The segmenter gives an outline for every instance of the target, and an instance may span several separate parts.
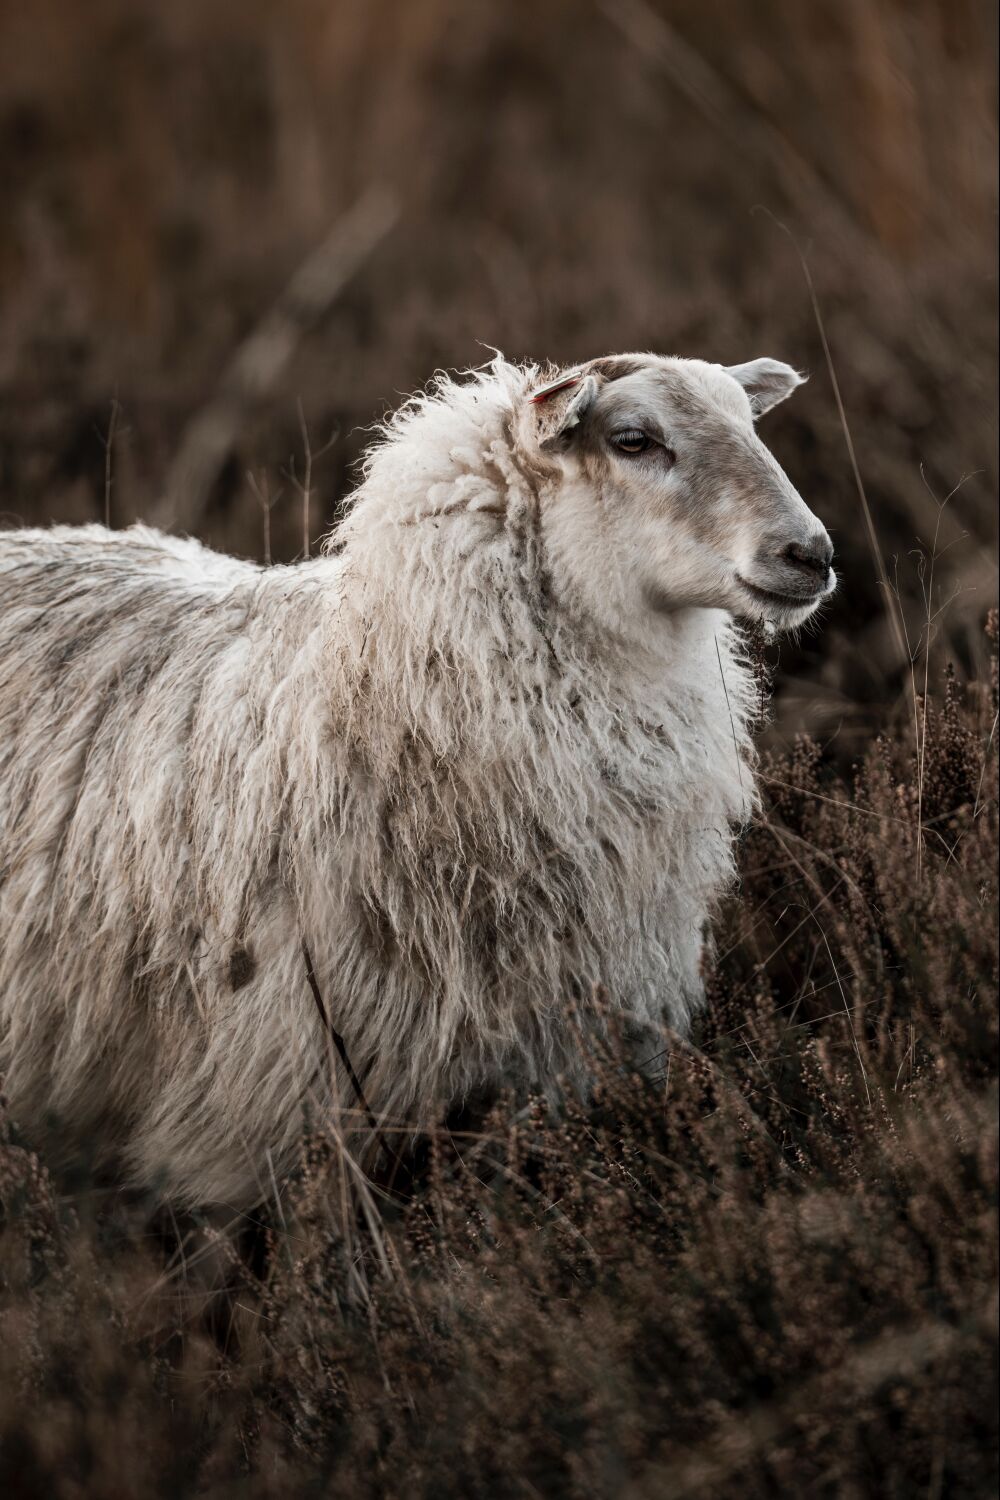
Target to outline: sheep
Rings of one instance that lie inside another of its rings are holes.
[[[358,1087],[378,1119],[415,1131],[482,1090],[586,1088],[585,1040],[614,1006],[638,1038],[685,1031],[702,1000],[709,918],[734,875],[734,838],[756,807],[751,729],[758,698],[738,619],[796,628],[834,589],[830,538],[756,434],[754,421],[801,383],[791,367],[766,358],[735,366],[636,354],[562,370],[495,361],[462,377],[441,376],[381,425],[352,506],[314,561],[265,569],[140,525],[116,533],[97,525],[7,531],[0,540],[0,1063],[14,1119],[58,1154],[84,1149],[114,1180],[186,1207],[250,1208],[296,1160],[305,1118],[358,1119]],[[356,1082],[329,1042],[340,1038]]]

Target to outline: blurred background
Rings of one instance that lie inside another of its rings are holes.
[[[834,536],[844,583],[820,633],[780,647],[776,737],[807,727],[851,753],[856,737],[906,686],[908,670],[879,570],[900,595],[902,620],[914,651],[932,629],[962,672],[975,670],[982,621],[996,594],[996,5],[984,0],[605,0],[368,0],[35,0],[0,4],[0,509],[5,524],[157,519],[242,555],[289,560],[303,553],[304,430],[313,452],[309,537],[314,547],[349,493],[365,427],[437,369],[481,363],[496,346],[509,357],[570,360],[642,348],[736,362],[766,353],[811,372],[810,385],[768,419],[763,434]],[[867,523],[795,236],[808,262],[878,543]]]

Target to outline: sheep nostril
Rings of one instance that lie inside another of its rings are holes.
[[[829,573],[833,555],[833,547],[827,538],[808,545],[791,543],[786,546],[782,554],[783,559],[796,567],[816,574],[825,581]]]

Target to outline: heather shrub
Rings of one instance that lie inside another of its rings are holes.
[[[986,1495],[994,1492],[996,1465],[997,686],[995,661],[977,680],[961,681],[951,669],[885,723],[853,765],[806,738],[764,760],[766,808],[742,847],[742,885],[720,933],[709,1010],[694,1042],[666,1035],[656,1065],[637,1074],[613,1033],[601,1049],[595,1098],[554,1114],[540,1101],[501,1100],[437,1133],[391,1182],[365,1183],[318,1123],[299,1170],[229,1255],[229,1294],[209,1308],[194,1265],[207,1227],[150,1237],[139,1209],[58,1189],[10,1125],[0,1148],[3,1397],[0,1469],[14,1492],[47,1494],[630,1495]]]
[[[431,369],[482,361],[485,341],[514,357],[580,359],[601,348],[646,348],[732,360],[771,348],[813,377],[768,429],[776,454],[833,534],[842,585],[819,634],[759,650],[775,677],[762,815],[741,849],[741,884],[719,926],[708,1008],[690,1045],[666,1036],[651,1076],[637,1077],[611,1032],[596,1098],[559,1116],[512,1098],[454,1121],[376,1185],[365,1185],[319,1119],[300,1168],[233,1240],[212,1223],[174,1222],[96,1182],[55,1180],[11,1120],[0,1128],[0,1494],[56,1497],[311,1496],[995,1496],[996,1486],[997,621],[982,636],[982,610],[996,592],[996,8],[955,2],[644,0],[538,6],[378,0],[372,6],[48,0],[0,8],[0,272],[0,511],[6,525],[161,518],[178,455],[226,393],[226,373],[361,190],[382,185],[398,195],[400,222],[313,326],[299,328],[285,369],[238,417],[191,529],[230,553],[291,562],[342,512],[370,422]],[[912,671],[885,606],[886,570],[911,633]],[[878,532],[863,525],[846,427]],[[821,316],[779,222],[802,244]]]

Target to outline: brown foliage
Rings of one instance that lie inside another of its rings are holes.
[[[156,1277],[162,1253],[138,1240],[126,1217],[56,1196],[42,1165],[9,1132],[0,1154],[3,1403],[0,1468],[21,1494],[240,1494],[613,1495],[991,1495],[995,1481],[997,882],[996,674],[959,690],[950,673],[927,707],[921,755],[910,716],[874,740],[848,778],[808,739],[766,762],[769,809],[748,836],[703,1030],[695,1044],[667,1037],[660,1076],[639,1077],[621,1061],[614,1040],[596,1060],[596,1097],[557,1116],[501,1101],[487,1118],[431,1139],[405,1193],[351,1188],[335,1145],[319,1133],[251,1258],[233,1258],[229,1298],[215,1342],[202,1333],[194,1265]],[[351,1234],[342,1230],[345,1192],[358,1210]]]
[[[843,583],[816,645],[760,647],[779,693],[763,784],[768,810],[746,840],[702,1033],[692,1045],[665,1038],[661,1078],[637,1078],[609,1046],[593,1103],[556,1116],[508,1103],[428,1142],[403,1193],[362,1190],[322,1131],[242,1256],[209,1224],[146,1229],[142,1209],[82,1184],[56,1184],[11,1124],[0,1139],[0,1490],[47,1497],[184,1495],[989,1496],[996,1487],[997,680],[980,625],[995,590],[995,7],[960,1],[618,0],[608,4],[377,0],[363,6],[299,0],[37,1],[0,7],[0,514],[32,523],[151,517],[175,457],[239,349],[362,188],[381,183],[397,193],[400,221],[317,328],[303,331],[280,383],[242,425],[197,529],[216,546],[286,560],[305,549],[303,433],[316,443],[309,475],[313,537],[340,507],[366,423],[435,368],[480,362],[488,351],[569,361],[631,346],[732,361],[772,353],[815,376],[765,431],[803,495],[833,531]],[[878,536],[916,666],[896,649],[800,264],[761,204],[791,226],[807,251]],[[205,1270],[227,1264],[229,1295],[206,1309]]]
[[[136,6],[129,0],[0,6],[0,171],[8,187],[0,227],[0,513],[32,523],[103,517],[108,414],[120,400],[110,505],[114,525],[155,515],[174,460],[238,350],[363,188],[379,183],[397,194],[399,221],[318,327],[304,333],[279,384],[246,418],[195,530],[226,550],[287,560],[303,550],[302,509],[290,469],[303,463],[298,397],[317,447],[340,434],[313,473],[313,539],[341,505],[367,424],[436,368],[480,363],[494,344],[510,356],[571,361],[634,347],[734,361],[770,353],[812,372],[811,384],[768,422],[766,434],[806,500],[831,528],[845,582],[818,653],[809,642],[783,653],[782,718],[851,734],[900,675],[804,281],[792,247],[768,213],[787,223],[807,248],[887,566],[935,529],[936,509],[917,474],[941,497],[969,474],[943,520],[942,550],[966,530],[976,545],[944,552],[941,585],[965,585],[949,622],[961,673],[992,578],[988,552],[995,533],[995,7],[955,0],[757,1],[751,9],[723,0],[622,0],[621,4],[479,0],[375,0],[362,6],[299,0],[180,0]],[[248,471],[269,488],[267,521],[249,495]],[[907,604],[921,605],[911,568],[899,568]]]

